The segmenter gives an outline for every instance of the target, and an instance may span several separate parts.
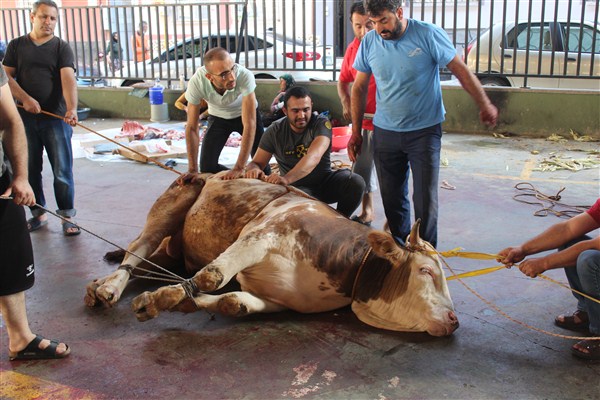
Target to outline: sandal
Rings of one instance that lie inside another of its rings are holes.
[[[556,326],[566,329],[576,331],[589,331],[589,318],[587,312],[578,310],[569,315],[561,315],[556,317],[554,322]]]
[[[357,215],[355,215],[350,218],[351,220],[359,223],[369,227],[371,226],[371,221],[365,221],[360,217]]]
[[[600,340],[590,340],[586,339],[579,342],[571,347],[571,351],[574,356],[584,359],[592,361],[600,361]],[[580,348],[584,349],[585,351],[581,350]]]
[[[80,234],[81,232],[80,228],[75,224],[71,222],[65,221],[62,225],[63,234],[66,236],[75,236]]]
[[[48,224],[48,220],[41,220],[35,217],[31,218],[27,220],[28,231],[31,232],[35,231],[39,229]]]
[[[39,346],[44,337],[38,335],[22,350],[16,353],[9,352],[9,361],[20,360],[49,359],[58,359],[67,357],[70,353],[70,347],[66,344],[66,350],[62,353],[57,353],[57,348],[60,343],[56,340],[50,340],[50,344],[46,348],[42,349]]]

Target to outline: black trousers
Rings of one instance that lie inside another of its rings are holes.
[[[0,200],[0,296],[10,295],[24,291],[32,287],[34,283],[34,267],[32,246],[26,222],[24,208],[15,204],[12,200]],[[0,177],[0,193],[4,192],[10,183],[9,173],[7,172]]]
[[[227,140],[232,132],[237,132],[243,136],[243,126],[241,117],[230,119],[225,119],[213,116],[209,116],[207,130],[202,142],[199,162],[200,168],[200,172],[206,172],[215,173],[229,169],[225,166],[218,163],[219,157],[224,147]],[[255,135],[251,150],[251,157],[255,154],[264,131],[262,119],[257,108],[256,113],[256,126]],[[271,173],[268,164],[264,171],[267,175]]]

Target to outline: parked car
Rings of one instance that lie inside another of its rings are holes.
[[[331,46],[319,46],[315,48],[311,45],[303,45],[290,41],[271,38],[264,38],[254,35],[249,35],[240,39],[235,34],[224,32],[220,34],[187,39],[163,52],[159,56],[147,61],[137,63],[133,61],[125,64],[120,72],[121,76],[140,77],[136,79],[111,79],[109,85],[116,86],[129,86],[135,83],[143,81],[153,82],[158,78],[164,85],[167,80],[178,82],[182,74],[189,80],[197,69],[202,65],[202,58],[209,49],[216,47],[225,47],[236,61],[236,54],[240,54],[236,62],[247,67],[252,71],[257,79],[276,79],[284,73],[290,73],[296,81],[321,80],[332,80],[334,67],[333,50]]]
[[[475,73],[484,85],[524,87],[524,75],[527,75],[527,86],[547,88],[591,89],[600,90],[600,30],[595,29],[592,22],[542,21],[497,23],[468,44],[465,55],[467,64],[470,70]],[[567,78],[563,76],[579,76],[583,78]]]

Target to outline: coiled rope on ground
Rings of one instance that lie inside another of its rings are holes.
[[[514,186],[516,190],[521,192],[514,195],[513,199],[519,202],[527,204],[539,206],[541,208],[534,212],[534,216],[544,217],[553,214],[560,218],[570,218],[588,210],[591,206],[587,205],[569,205],[561,202],[561,193],[566,189],[563,187],[554,195],[547,195],[535,188],[533,184],[526,182],[520,182]]]

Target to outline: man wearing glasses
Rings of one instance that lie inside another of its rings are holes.
[[[204,55],[204,66],[198,69],[191,79],[185,94],[188,104],[186,131],[186,140],[189,166],[187,174],[181,180],[190,180],[199,172],[217,173],[229,169],[218,163],[219,157],[231,133],[235,131],[241,133],[242,139],[238,158],[232,169],[222,179],[234,179],[242,176],[250,154],[255,153],[264,130],[260,115],[257,111],[258,103],[254,92],[256,84],[253,74],[246,68],[234,63],[229,53],[224,48],[213,48]],[[208,105],[208,126],[203,140],[198,166],[198,150],[200,142],[198,125],[202,98]]]

